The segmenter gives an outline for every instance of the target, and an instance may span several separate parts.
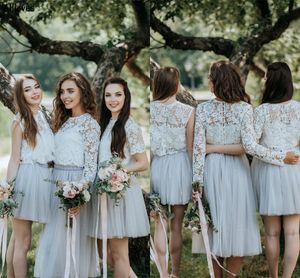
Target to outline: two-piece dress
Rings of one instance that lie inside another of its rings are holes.
[[[150,130],[151,152],[151,191],[159,194],[162,204],[175,205],[181,205],[186,204],[191,200],[192,186],[192,171],[191,160],[188,155],[186,137],[187,132],[186,130],[188,122],[194,109],[193,107],[176,101],[169,104],[165,104],[159,101],[152,101],[150,105]]]
[[[253,126],[253,107],[245,102],[228,103],[214,99],[198,105],[196,111],[193,159],[193,181],[198,182],[204,186],[204,194],[207,199],[209,204],[214,225],[217,230],[212,232],[211,242],[212,246],[212,251],[215,255],[223,257],[238,256],[251,256],[261,253],[261,244],[259,230],[256,215],[256,206],[250,171],[250,167],[246,155],[229,155],[216,153],[206,154],[206,144],[243,144],[246,152],[259,158],[260,159],[276,165],[283,165],[283,160],[286,154],[280,150],[276,151],[257,144]]]
[[[300,214],[300,164],[292,165],[286,164],[282,167],[267,163],[254,157],[251,167],[253,184],[255,189],[258,205],[258,210],[261,215],[285,215]],[[299,154],[300,126],[300,103],[293,100],[287,102],[275,104],[266,103],[259,106],[255,109],[254,116],[254,126],[257,138],[261,145],[277,150],[292,151]]]
[[[108,196],[106,196],[107,200],[107,239],[128,237],[133,238],[145,236],[149,234],[150,230],[148,217],[141,188],[136,177],[132,175],[130,183],[130,187],[126,190],[125,194],[118,204],[116,205],[115,201]],[[136,124],[134,120],[130,117],[125,124],[126,140],[124,147],[124,153],[125,157],[122,162],[124,167],[125,167],[133,161],[133,155],[145,152],[145,148],[141,128]],[[99,163],[109,160],[112,155],[111,151],[112,129],[117,120],[112,118],[111,117],[110,121],[102,135],[99,147],[99,155],[98,159]],[[98,210],[100,203],[98,196],[94,196],[91,203],[92,209],[91,208],[92,214],[89,233],[93,237],[101,239],[103,238],[101,221],[101,210]],[[97,222],[98,224],[98,228],[96,228]]]
[[[15,192],[14,197],[18,205],[18,206],[14,211],[14,217],[18,219],[28,220],[36,222],[45,223],[49,222],[50,212],[51,189],[52,184],[48,181],[52,179],[52,168],[49,168],[51,162],[54,158],[54,139],[53,134],[45,117],[41,111],[39,111],[33,115],[38,127],[38,132],[36,136],[36,145],[34,148],[24,139],[22,139],[21,148],[20,163],[16,177],[14,188]],[[20,119],[20,114],[17,114],[14,119],[20,126],[24,133],[24,121]]]
[[[93,183],[97,169],[97,159],[100,134],[100,128],[96,120],[95,121],[90,114],[86,113],[77,117],[71,117],[66,121],[55,135],[55,167],[53,173],[53,180],[70,181],[79,181],[83,179]],[[64,276],[66,264],[66,256],[67,250],[66,246],[67,238],[67,212],[60,208],[60,201],[54,194],[56,190],[55,184],[52,184],[51,216],[48,224],[46,224],[39,243],[36,258],[34,277],[51,278],[56,278]],[[95,277],[99,276],[97,251],[94,242],[88,235],[88,224],[91,212],[88,209],[88,205],[81,206],[80,212],[76,217],[76,227],[75,250],[76,266],[71,259],[70,276],[75,278],[75,267],[80,278]]]

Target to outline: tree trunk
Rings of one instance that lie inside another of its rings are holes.
[[[100,104],[101,100],[103,85],[104,81],[108,78],[114,76],[119,76],[121,71],[123,67],[126,62],[126,52],[119,48],[112,48],[112,49],[108,51],[104,54],[102,59],[99,61],[97,69],[95,73],[92,81],[92,85],[95,89],[96,93],[96,101],[98,105]]]
[[[14,77],[10,75],[7,69],[0,63],[0,101],[7,107],[15,114],[16,112],[16,108],[14,104],[12,91],[14,82],[15,81]]]

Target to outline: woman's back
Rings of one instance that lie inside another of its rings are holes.
[[[257,138],[262,145],[275,149],[290,150],[297,148],[299,148],[300,130],[300,103],[296,101],[292,100],[287,102],[275,104],[266,103],[259,106],[255,109],[254,116],[254,126]]]

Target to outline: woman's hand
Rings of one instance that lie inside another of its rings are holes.
[[[82,206],[78,206],[68,209],[68,213],[70,217],[74,217],[79,214],[81,207]]]
[[[283,161],[286,164],[297,164],[299,159],[299,155],[298,155],[291,151],[288,151],[286,154],[286,155]]]
[[[194,202],[198,201],[198,197],[202,198],[203,187],[201,187],[203,186],[199,187],[198,191],[194,191],[194,189],[192,193],[192,198]]]

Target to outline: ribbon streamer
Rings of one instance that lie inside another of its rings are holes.
[[[233,273],[224,268],[219,262],[216,256],[211,252],[210,247],[208,234],[208,230],[207,221],[206,221],[204,209],[199,195],[197,199],[198,204],[199,216],[200,221],[201,231],[203,238],[208,264],[209,273],[211,278],[215,278],[213,268],[212,258],[217,262],[218,266],[222,268],[225,271],[235,277],[237,275]]]
[[[156,250],[154,242],[150,234],[150,255],[151,259],[155,264],[157,268],[161,278],[162,276],[162,271],[160,263],[158,259],[158,255]]]
[[[154,242],[151,236],[150,237],[150,256],[152,260],[155,264],[160,274],[160,277],[162,277],[162,268],[158,259],[158,254],[156,250]],[[159,213],[159,221],[160,221],[164,232],[166,248],[166,254],[165,259],[166,267],[168,270],[168,261],[169,255],[168,240],[167,233],[165,225],[164,225],[161,213]]]
[[[103,269],[103,277],[106,278],[107,278],[107,198],[106,193],[103,193],[101,196],[101,218],[102,236],[102,242],[103,240],[102,247],[102,253],[103,259],[102,257]]]
[[[75,253],[76,239],[76,217],[72,217],[72,229],[70,226],[70,218],[71,218],[68,214],[67,219],[67,231],[66,250],[66,264],[65,269],[64,278],[69,278],[70,276],[71,262],[71,258],[72,256],[73,266],[74,264],[75,277],[78,278],[78,275],[76,265],[76,257]]]
[[[2,277],[4,268],[6,255],[7,247],[7,224],[8,220],[6,215],[4,218],[0,219],[0,249],[2,254],[1,255],[2,262],[1,271],[0,277]]]

